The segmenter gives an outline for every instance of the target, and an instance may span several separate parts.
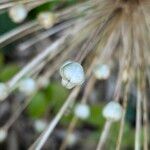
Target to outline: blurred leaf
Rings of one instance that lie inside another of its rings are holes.
[[[4,56],[2,52],[0,52],[0,66],[1,68],[4,63]],[[0,49],[0,51],[1,51],[1,50]]]
[[[90,109],[91,110],[91,114],[89,118],[87,118],[89,119],[85,121],[90,124],[95,126],[102,127],[102,125],[103,125],[105,120],[102,115],[102,111],[103,105],[92,105]]]
[[[32,19],[37,17],[36,16],[41,12],[44,11],[51,11],[59,2],[59,0],[55,0],[55,1],[45,3],[42,5],[41,5],[30,11],[28,17]]]
[[[36,94],[33,98],[31,103],[28,108],[28,110],[27,110],[29,115],[31,116],[29,117],[39,117],[43,116],[46,110],[50,107],[54,112],[55,113],[57,113],[60,108],[66,99],[68,95],[68,90],[67,90],[59,83],[53,82],[55,83],[51,83],[46,89],[42,90]]]
[[[37,117],[42,117],[46,110],[47,106],[46,98],[44,93],[42,92],[38,92],[32,99],[30,105],[28,106],[27,111],[30,116],[30,117],[39,118]]]
[[[49,103],[51,108],[53,109],[56,114],[66,99],[69,93],[69,91],[60,84],[62,83],[57,82],[53,82],[46,88],[48,89],[45,89],[46,98]]]
[[[0,35],[4,34],[4,33],[9,31],[16,27],[17,25],[16,24],[12,22],[7,13],[3,13],[1,14],[0,15]]]
[[[70,123],[73,117],[73,114],[71,113],[67,115],[65,115],[63,116],[60,121],[60,124],[65,126],[69,126]]]
[[[5,65],[1,70],[0,77],[0,81],[3,81],[4,82],[8,80],[12,77],[19,71],[19,67],[17,65],[13,64],[9,65]]]

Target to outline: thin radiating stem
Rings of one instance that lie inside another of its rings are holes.
[[[123,62],[121,59],[120,66],[120,70],[123,74],[124,69],[125,70],[129,71],[130,70],[131,56],[132,44],[131,40],[132,42],[132,37],[131,26],[129,26],[129,25],[125,23],[126,24],[122,26],[122,37],[124,37],[123,40],[123,48],[124,52],[123,57],[124,55]],[[119,133],[116,145],[116,150],[120,150],[121,146],[122,139],[124,130],[125,120],[126,111],[127,107],[128,99],[128,93],[130,88],[130,84],[132,77],[131,72],[128,72],[127,78],[125,82],[125,89],[123,101],[123,112],[120,125]],[[123,70],[121,69],[122,67],[123,69]]]
[[[70,124],[69,125],[67,132],[67,134],[59,149],[60,150],[65,150],[67,146],[68,140],[70,134],[73,133],[73,132],[78,121],[78,118],[74,116],[72,119]]]
[[[137,92],[137,96],[136,111],[136,125],[135,140],[135,150],[140,150],[141,148],[141,105],[142,101],[141,100],[142,98],[140,84],[140,79],[141,79],[139,71],[138,72],[138,83]]]
[[[14,2],[15,1],[8,2],[1,4],[0,5],[0,10],[9,8],[16,5],[16,4],[20,3],[24,4],[36,1],[37,0],[20,0],[22,1],[18,1]]]
[[[27,30],[33,29],[37,26],[37,22],[36,21],[32,21],[32,22],[27,23],[10,31],[10,32],[3,34],[5,35],[0,36],[0,47],[7,45],[5,44],[10,42],[8,41],[10,40],[14,40],[14,38],[18,36],[20,34],[24,34],[22,33],[27,32]],[[13,39],[12,38],[13,36]]]
[[[126,108],[127,110],[128,97],[129,87],[129,83],[127,83],[125,90],[123,102],[123,112],[121,121],[120,126],[119,133],[116,146],[116,150],[120,150],[121,146],[121,143],[123,135],[125,122]]]
[[[106,122],[102,131],[98,144],[96,150],[102,150],[103,149],[103,145],[104,145],[107,139],[110,129],[112,122],[110,121],[106,121]]]
[[[146,81],[145,83],[146,79],[146,76],[144,72],[143,75],[144,77],[142,79],[142,93],[143,99],[142,103],[143,113],[143,130],[144,134],[143,132],[144,136],[143,141],[144,150],[148,150],[148,145],[149,139],[148,134],[149,136],[148,132],[149,134],[148,126],[149,128],[148,112],[147,105],[147,97],[146,93],[147,95],[146,90]]]
[[[24,110],[30,103],[33,96],[30,96],[30,99],[26,101],[20,106],[16,109],[14,113],[3,127],[4,129],[8,131],[9,129],[13,124],[19,117]]]
[[[48,56],[49,56],[49,54],[55,51],[57,51],[55,50],[59,47],[58,46],[62,44],[66,38],[64,37],[65,38],[60,38],[60,40],[58,40],[51,45],[39,54],[37,54],[39,55],[35,58],[28,64],[16,75],[8,82],[9,87],[13,87],[19,80],[31,70],[35,67],[44,59]]]
[[[144,98],[142,102],[143,102],[143,121],[144,135],[144,150],[148,150],[148,146],[149,136],[148,138],[149,132],[148,128],[149,122],[148,124],[149,120],[148,122],[148,116],[147,103],[147,99],[145,95]]]
[[[66,22],[50,29],[50,30],[43,32],[24,42],[17,46],[21,51],[22,51],[29,48],[30,47],[40,41],[45,39],[50,36],[67,28],[74,24],[74,21],[69,21],[67,22]]]

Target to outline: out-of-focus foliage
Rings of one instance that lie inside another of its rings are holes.
[[[17,27],[17,24],[13,23],[10,18],[9,19],[8,13],[4,12],[5,13],[1,13],[0,16],[0,35],[1,35],[13,29],[13,28]]]
[[[7,81],[12,77],[19,71],[19,67],[15,64],[10,64],[3,66],[1,69],[0,77],[0,81],[4,81],[3,82]]]
[[[19,71],[20,67],[16,64],[11,64],[13,63],[9,64],[5,64],[5,60],[4,56],[2,52],[0,52],[0,82],[4,82],[7,81],[12,77]]]
[[[55,83],[50,83],[50,85],[45,89],[39,92],[37,92],[37,94],[33,97],[31,102],[29,106],[27,111],[30,117],[37,117],[35,118],[42,117],[44,115],[47,110],[47,109],[51,109],[54,113],[58,112],[59,109],[64,102],[68,95],[68,91],[63,87],[62,87],[60,83],[57,83],[53,82]]]

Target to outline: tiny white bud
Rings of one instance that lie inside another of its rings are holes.
[[[78,138],[77,134],[73,133],[69,133],[68,136],[67,140],[67,144],[70,146],[75,145],[77,142]]]
[[[97,65],[94,69],[94,71],[93,71],[96,78],[102,80],[103,80],[107,79],[110,75],[110,69],[108,65],[104,64],[101,64]]]
[[[48,86],[49,84],[49,79],[44,77],[40,77],[38,81],[38,83],[37,83],[39,88],[44,88]]]
[[[13,22],[17,23],[21,23],[23,20],[24,22],[24,20],[27,16],[28,12],[24,5],[23,4],[19,4],[17,5],[16,5],[10,8],[9,11],[9,15]]]
[[[7,86],[3,83],[0,83],[0,101],[2,101],[6,98],[8,94],[8,90]]]
[[[129,78],[129,74],[128,70],[125,69],[123,72],[122,77],[123,81],[126,82]]]
[[[47,126],[47,122],[43,120],[35,120],[34,125],[35,130],[39,133],[40,133],[45,130],[45,129]]]
[[[36,91],[37,87],[36,86],[36,82],[31,78],[24,78],[26,79],[22,79],[19,83],[18,85],[19,91],[27,95],[31,95],[32,94]]]
[[[60,70],[60,74],[62,78],[62,85],[69,89],[70,89],[78,85],[80,85],[84,82],[85,78],[84,71],[82,67],[79,63],[71,61],[69,61],[65,62],[61,67]]]
[[[80,104],[76,105],[74,112],[75,116],[81,119],[87,119],[90,115],[90,109],[88,105],[84,104]]]
[[[63,130],[64,131],[59,131],[59,135],[61,139],[65,139],[67,136],[67,143],[66,141],[67,146],[71,147],[72,146],[76,144],[78,142],[79,138],[79,134],[75,132],[69,133]]]
[[[47,29],[51,27],[55,24],[56,20],[56,17],[53,13],[49,12],[42,12],[38,15],[37,19],[39,23],[43,28]]]
[[[3,140],[4,142],[7,137],[7,131],[1,128],[0,131],[0,144],[1,142],[2,144]]]
[[[122,106],[118,103],[114,101],[110,102],[104,107],[104,108],[102,113],[104,117],[108,120],[113,121],[119,121],[120,120],[122,116],[123,110]]]

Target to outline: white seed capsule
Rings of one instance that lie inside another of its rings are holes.
[[[110,75],[110,70],[109,66],[105,64],[103,64],[99,65],[101,64],[97,65],[94,69],[94,71],[93,71],[96,78],[102,80],[108,79],[108,78]]]
[[[67,141],[68,146],[72,146],[76,144],[78,139],[78,138],[77,134],[73,133],[70,133],[66,136],[68,136]]]
[[[75,108],[74,112],[75,116],[81,119],[87,119],[90,115],[90,109],[88,105],[84,104],[78,104]]]
[[[122,116],[123,110],[122,106],[118,103],[114,101],[110,102],[104,107],[104,108],[102,113],[104,117],[108,120],[113,121],[119,121],[120,120]]]
[[[67,61],[61,66],[60,70],[60,74],[62,78],[62,85],[69,89],[70,89],[78,85],[80,85],[84,82],[85,78],[84,71],[82,67],[79,63],[71,61]]]
[[[26,78],[24,79],[23,79],[19,82],[18,87],[20,92],[24,93],[26,95],[30,95],[34,93],[35,92],[37,88],[36,83],[32,78]]]
[[[0,83],[0,101],[4,100],[6,98],[8,94],[8,90],[7,86],[3,83]]]
[[[37,19],[39,23],[43,28],[47,29],[53,26],[56,21],[56,17],[53,13],[49,12],[42,12],[38,15]]]
[[[70,147],[74,145],[78,142],[79,138],[79,134],[76,132],[69,133],[63,130],[59,131],[59,136],[62,140],[66,138],[67,136],[67,144],[66,142],[67,146],[69,146]]]
[[[129,78],[129,74],[128,70],[124,70],[122,75],[122,79],[124,82],[128,82],[127,81]]]
[[[37,132],[40,133],[45,130],[45,129],[47,126],[47,122],[43,120],[36,120],[34,123],[34,127]]]
[[[24,22],[24,20],[27,16],[28,12],[24,5],[20,4],[19,4],[17,5],[16,5],[10,8],[9,11],[9,15],[13,22],[17,23],[21,23],[23,20]]]
[[[44,77],[40,77],[37,84],[39,88],[44,88],[48,86],[49,84],[49,79]]]
[[[0,144],[1,142],[2,144],[3,140],[4,142],[7,137],[7,131],[3,129],[0,129]]]

